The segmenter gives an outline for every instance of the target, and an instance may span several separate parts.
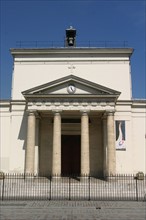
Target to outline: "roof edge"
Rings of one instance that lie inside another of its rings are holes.
[[[40,54],[52,54],[56,53],[61,54],[71,53],[73,54],[77,53],[79,54],[83,54],[89,52],[87,53],[98,54],[129,54],[127,55],[131,56],[134,50],[133,48],[100,48],[92,47],[94,48],[84,47],[77,47],[71,48],[61,47],[59,48],[10,48],[10,51],[13,56],[15,55],[19,55]]]

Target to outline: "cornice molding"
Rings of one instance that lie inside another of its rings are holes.
[[[51,55],[56,54],[54,55],[60,54],[58,55],[62,54],[63,56],[66,54],[77,54],[78,56],[81,54],[86,54],[88,57],[94,54],[103,54],[107,55],[114,54],[122,54],[126,56],[128,55],[130,57],[134,51],[133,48],[101,48],[91,47],[93,48],[85,47],[81,47],[69,48],[61,47],[59,48],[11,48],[10,51],[12,55],[12,56],[21,55]]]
[[[58,79],[42,85],[32,88],[22,92],[26,100],[31,101],[29,100],[48,99],[56,99],[60,100],[65,99],[71,100],[69,99],[92,99],[107,100],[107,99],[116,101],[119,96],[121,93],[117,91],[98,84],[73,75],[69,75],[65,77],[63,77]],[[72,94],[68,94],[67,90],[66,89],[66,93],[61,93],[59,90],[60,86],[63,88],[67,88],[68,84],[69,85],[73,84],[83,91],[83,93],[77,91],[76,93]],[[54,93],[50,92],[52,88],[56,92]],[[90,93],[85,93],[88,91]]]

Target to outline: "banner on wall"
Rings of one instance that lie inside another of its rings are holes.
[[[125,121],[116,121],[116,149],[117,149],[121,150],[119,149],[124,150],[126,149],[125,141],[126,143],[125,134]]]

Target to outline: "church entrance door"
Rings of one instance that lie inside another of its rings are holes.
[[[81,158],[80,160],[81,154],[81,139],[80,135],[62,135],[61,142],[61,169],[62,175],[74,175],[80,174],[80,168]]]

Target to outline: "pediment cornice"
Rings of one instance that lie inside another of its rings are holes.
[[[65,99],[74,99],[76,98],[81,99],[85,98],[88,99],[93,99],[97,98],[102,99],[111,99],[111,98],[116,100],[119,96],[120,92],[117,91],[103,86],[98,84],[73,75],[69,75],[50,82],[36,87],[30,89],[22,92],[23,96],[24,94],[25,99],[50,99],[54,98]],[[68,85],[74,85],[76,89],[75,93],[70,94],[68,90]]]

